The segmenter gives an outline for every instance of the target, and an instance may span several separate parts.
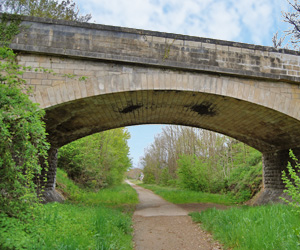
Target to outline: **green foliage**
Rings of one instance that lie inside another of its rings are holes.
[[[35,225],[38,232],[40,232],[37,238],[30,244],[30,249],[99,249],[132,249],[132,238],[131,234],[132,230],[131,225],[131,218],[129,214],[125,214],[117,210],[100,206],[90,206],[70,204],[47,204],[45,207],[45,212],[42,217],[39,218],[39,225]]]
[[[81,189],[69,179],[64,171],[58,169],[57,176],[57,180],[59,189],[65,196],[71,198],[63,204],[53,203],[46,204],[40,209],[34,210],[34,220],[23,221],[0,213],[0,249],[34,249],[38,250],[47,249],[123,249],[132,249],[132,229],[131,216],[135,206],[138,202],[137,194],[133,188],[126,184],[102,190],[95,193]]]
[[[57,177],[56,181],[57,185],[57,189],[70,201],[74,203],[79,203],[92,206],[101,204],[106,206],[113,207],[117,207],[126,204],[129,206],[134,205],[138,203],[138,199],[135,190],[130,187],[130,186],[126,184],[122,184],[108,188],[102,189],[96,192],[93,192],[81,189],[71,180],[67,177],[67,173],[62,170],[58,168],[57,171]]]
[[[10,16],[9,16],[4,13],[1,17],[0,28],[0,46],[9,46],[9,45],[15,36],[20,33],[20,32],[24,27],[20,25],[22,23],[21,22],[20,18],[14,15]]]
[[[205,130],[179,126],[167,126],[155,139],[152,145],[145,150],[145,155],[142,159],[141,163],[144,167],[144,177],[143,182],[146,184],[156,184],[166,186],[175,186],[186,189],[214,193],[231,193],[233,197],[241,202],[248,200],[252,197],[260,190],[262,182],[262,160],[261,153],[254,149],[246,145],[231,138]]]
[[[228,205],[235,203],[235,200],[234,200],[229,196],[225,194],[214,194],[195,191],[187,190],[183,190],[178,188],[170,187],[164,187],[156,185],[146,184],[138,184],[143,187],[151,190],[158,195],[162,197],[166,200],[170,202],[178,204],[191,203],[212,203]]]
[[[178,160],[178,169],[177,171],[179,188],[180,187],[188,189],[195,191],[208,191],[209,188],[208,181],[209,178],[206,163],[202,162],[199,158],[194,155],[193,156],[187,155],[182,155]]]
[[[129,148],[126,141],[130,138],[130,135],[125,128],[118,129],[107,131],[89,136],[73,142],[59,149],[58,160],[58,167],[63,169],[67,172],[69,177],[78,183],[83,185],[85,187],[93,189],[99,189],[108,186],[119,184],[123,181],[126,172],[131,166],[131,162],[129,158]]]
[[[143,183],[148,184],[152,184],[156,183],[155,178],[154,172],[149,168],[144,168],[143,172],[144,174]]]
[[[29,16],[34,16],[48,18],[57,19],[61,19],[73,21],[87,22],[91,19],[91,15],[89,14],[82,16],[79,14],[79,10],[75,3],[71,0],[65,0],[61,1],[53,0],[2,0],[0,7],[1,12],[4,12]]]
[[[20,77],[23,73],[15,62],[15,55],[11,49],[2,46],[0,49],[0,113],[0,166],[0,212],[5,213],[12,216],[25,218],[26,211],[30,210],[33,205],[37,201],[36,186],[33,180],[35,176],[39,174],[41,170],[39,159],[46,158],[48,146],[46,142],[46,137],[45,126],[42,120],[44,113],[37,105],[31,102],[24,88],[24,82]]]
[[[211,172],[211,166],[208,161],[204,161],[199,157],[188,155],[183,155],[177,160],[178,164],[177,177],[178,175],[177,183],[179,187],[197,191],[202,191],[214,193],[223,192],[230,192],[236,201],[242,202],[248,200],[256,194],[260,190],[262,181],[262,168],[261,153],[252,148],[248,148],[247,157],[244,156],[245,152],[240,148],[242,144],[238,143],[234,145],[235,149],[235,153],[232,157],[232,166],[226,178],[220,176],[220,172]],[[220,164],[218,161],[216,164]]]
[[[213,233],[215,239],[216,239],[222,243],[227,247],[231,249],[248,250],[258,249],[262,250],[285,249],[291,249],[295,250],[300,248],[299,233],[297,229],[300,222],[300,217],[296,215],[292,209],[285,205],[271,205],[269,206],[233,208],[226,210],[209,209],[200,213],[195,212],[190,214],[192,218],[195,222],[202,222],[201,227]]]
[[[227,188],[238,201],[241,202],[248,200],[256,194],[261,189],[262,179],[262,163],[261,159],[262,159],[261,153],[251,148],[244,164],[243,162],[232,170],[230,175],[227,181]]]
[[[121,249],[132,249],[132,226],[130,214],[125,214],[118,210],[101,206],[85,206],[83,205],[50,203],[44,206],[44,212],[39,215],[35,220],[27,223],[7,217],[4,220],[1,214],[0,219],[1,225],[6,229],[1,231],[0,244],[0,248],[4,250],[15,249],[30,249],[34,250],[49,249]]]
[[[288,171],[288,175],[284,170],[282,173],[282,179],[285,184],[286,189],[283,191],[288,194],[292,199],[291,201],[284,198],[280,198],[282,199],[290,205],[294,207],[299,214],[300,212],[300,179],[299,175],[300,171],[300,164],[298,160],[294,154],[292,150],[290,150],[289,153],[290,157],[294,162],[294,168],[291,163],[292,162],[288,162],[288,166],[287,167]]]
[[[96,241],[96,249],[128,249],[128,250],[132,249],[132,239],[131,235],[132,229],[131,224],[132,226],[131,218],[122,214],[119,211],[106,209],[98,209],[95,220],[95,227],[98,233],[95,235]]]
[[[237,199],[241,202],[248,200],[252,197],[260,190],[262,182],[262,164],[260,161],[260,163],[254,166],[242,166],[233,170],[229,180],[228,181],[228,188],[232,193],[235,197]]]

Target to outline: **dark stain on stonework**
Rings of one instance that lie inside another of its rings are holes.
[[[142,105],[131,105],[127,107],[120,111],[120,113],[124,114],[133,112],[134,111],[142,107]]]
[[[200,115],[207,116],[211,116],[211,117],[216,115],[217,113],[215,109],[215,108],[212,103],[208,102],[204,101],[206,102],[202,102],[201,104],[192,106],[191,109],[192,111],[196,112]]]

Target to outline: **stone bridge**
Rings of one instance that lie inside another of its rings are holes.
[[[24,17],[22,20],[26,27],[14,40],[10,46],[18,53],[19,63],[26,66],[51,69],[53,73],[36,72],[28,70],[23,76],[33,88],[34,92],[31,98],[46,110],[46,125],[52,147],[49,153],[50,170],[48,175],[47,196],[54,192],[55,182],[57,148],[77,139],[91,134],[119,127],[141,124],[172,124],[193,126],[218,132],[235,138],[263,152],[264,191],[261,197],[262,201],[276,200],[276,196],[282,193],[281,171],[286,167],[288,159],[288,150],[293,149],[296,154],[300,155],[300,57],[298,52],[266,47],[211,39],[157,32],[93,24]]]

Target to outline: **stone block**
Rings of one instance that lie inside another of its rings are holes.
[[[52,86],[52,80],[42,80],[41,83],[42,85],[51,86]]]
[[[172,73],[171,72],[167,72],[164,79],[165,81],[165,88],[166,90],[170,90],[171,88],[172,83],[171,78]]]
[[[35,85],[42,85],[42,80],[40,79],[30,79],[30,84]]]
[[[165,44],[166,43],[166,39],[162,37],[160,37],[152,36],[152,41],[154,44],[158,43],[156,44],[161,44],[161,43]]]
[[[58,86],[54,86],[53,89],[54,94],[55,92],[55,98],[58,104],[62,103],[63,101],[61,93],[61,89],[59,85]]]
[[[69,96],[67,91],[67,87],[65,83],[64,84],[58,85],[60,89],[60,92],[62,99],[63,102],[68,102],[69,100]]]
[[[55,95],[54,89],[50,87],[50,88],[47,89],[49,99],[51,106],[56,105],[57,103]]]
[[[202,43],[202,48],[207,49],[214,51],[216,49],[216,45],[215,44],[207,43]]]

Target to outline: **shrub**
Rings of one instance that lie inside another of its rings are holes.
[[[209,178],[206,164],[202,162],[194,155],[193,156],[187,155],[182,155],[178,160],[178,168],[177,172],[178,178],[178,183],[180,187],[185,188],[196,191],[208,191],[209,187],[209,183],[208,178]]]
[[[28,93],[24,87],[24,81],[20,77],[23,73],[19,66],[15,63],[16,57],[12,50],[1,46],[0,51],[0,70],[1,72],[0,77],[0,146],[0,212],[3,212],[11,216],[24,218],[26,211],[30,210],[37,201],[36,186],[33,180],[41,172],[40,161],[41,158],[46,158],[47,150],[49,146],[46,142],[46,135],[44,122],[41,120],[44,114],[43,110],[39,109],[38,105],[31,102],[27,94],[22,92]]]

